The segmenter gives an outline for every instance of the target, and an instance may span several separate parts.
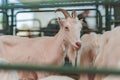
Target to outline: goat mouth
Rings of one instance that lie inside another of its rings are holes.
[[[76,50],[79,50],[81,47],[81,43],[76,43]]]
[[[78,46],[74,48],[76,49],[74,50],[79,50],[81,48]]]
[[[74,47],[74,50],[78,50],[82,47],[80,46],[74,45],[76,46],[72,46]]]

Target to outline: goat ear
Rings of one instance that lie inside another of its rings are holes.
[[[77,11],[73,10],[71,15],[74,19],[75,18],[77,17],[76,12]]]
[[[59,16],[58,18],[58,22],[62,28],[64,26],[63,22]]]

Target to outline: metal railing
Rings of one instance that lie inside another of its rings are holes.
[[[85,67],[87,68],[79,67],[65,66],[43,66],[37,65],[33,64],[35,65],[31,64],[32,65],[28,64],[30,65],[20,64],[0,64],[0,69],[4,69],[7,70],[11,69],[16,70],[22,70],[35,71],[39,71],[54,72],[60,73],[71,74],[78,74],[82,73],[93,74],[101,74],[110,75],[108,74],[120,75],[120,69],[106,68],[97,69],[95,68],[89,68]]]

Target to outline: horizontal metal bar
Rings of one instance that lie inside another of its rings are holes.
[[[33,4],[35,5],[31,4],[33,5],[28,4],[24,5],[14,5],[4,6],[0,6],[0,9],[4,8],[5,9],[11,9],[22,8],[26,9],[24,8],[49,8],[58,7],[62,7],[75,6],[79,6],[81,5],[77,3],[75,4],[46,4],[42,5],[44,4],[38,4],[40,5],[36,4],[38,5]]]
[[[9,9],[22,8],[44,8],[57,7],[61,7],[74,6],[84,6],[88,5],[86,6],[91,5],[107,5],[116,6],[120,6],[120,3],[118,2],[112,2],[114,1],[110,2],[83,2],[78,1],[74,2],[64,2],[66,3],[62,2],[52,2],[48,3],[50,2],[47,2],[43,3],[45,2],[41,3],[27,4],[28,3],[24,4],[10,4],[6,6],[0,6],[0,10],[1,9],[5,8],[3,9]]]
[[[82,73],[95,74],[107,74],[105,75],[111,74],[120,75],[120,70],[114,69],[109,69],[111,68],[107,69],[105,68],[103,69],[89,68],[76,67],[68,66],[62,66],[64,67],[60,66],[62,67],[58,66],[44,66],[36,65],[32,65],[28,64],[30,65],[16,64],[0,64],[0,69],[6,69],[4,70],[8,69],[23,70],[27,70],[42,71],[53,72],[57,72],[71,74],[78,74]]]

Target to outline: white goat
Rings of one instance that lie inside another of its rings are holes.
[[[94,62],[99,49],[99,45],[100,41],[99,42],[101,35],[95,33],[91,33],[89,34],[84,34],[81,38],[82,44],[81,45],[81,49],[79,50],[77,66],[85,67],[90,68],[88,67],[93,67]],[[80,74],[80,80],[93,80],[94,76],[92,75],[84,74]]]
[[[80,41],[80,31],[82,27],[81,21],[79,21],[76,17],[74,13],[72,18],[67,11],[63,9],[58,9],[55,11],[62,11],[62,12],[65,16],[65,21],[63,21],[59,18],[58,17],[58,21],[61,27],[58,33],[53,37],[49,37],[33,38],[32,39],[24,38],[14,36],[6,36],[0,37],[1,42],[0,45],[0,54],[7,59],[12,63],[32,64],[47,65],[63,65],[64,63],[64,56],[65,58],[63,46],[65,41],[69,44],[76,50],[78,50],[79,49],[81,44]],[[44,74],[37,73],[39,79],[40,78],[47,76]]]

